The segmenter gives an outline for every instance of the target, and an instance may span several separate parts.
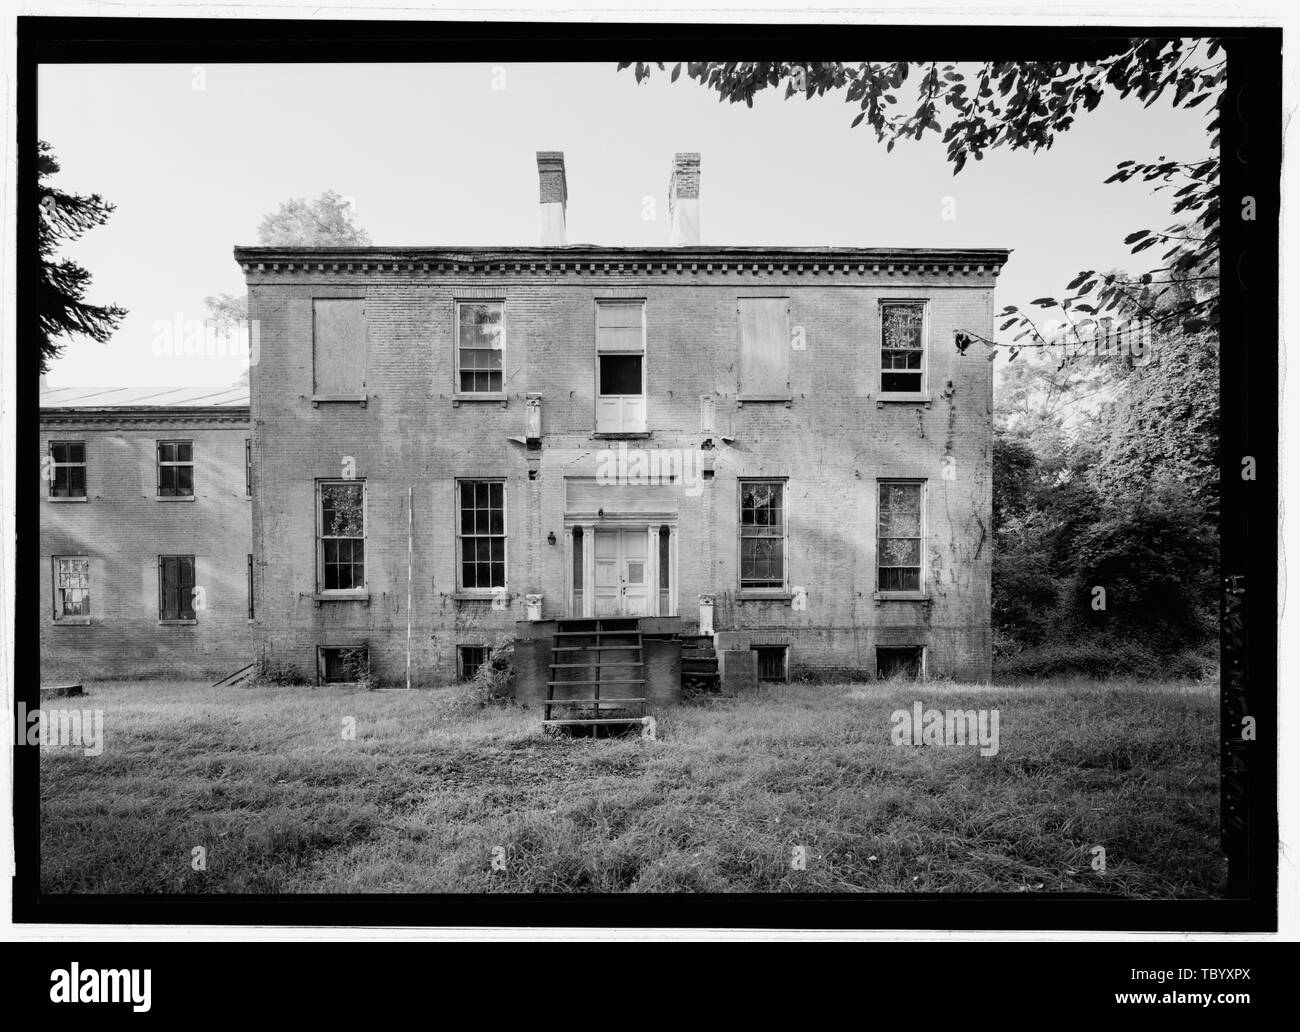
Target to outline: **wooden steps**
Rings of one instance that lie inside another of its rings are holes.
[[[542,725],[550,727],[590,727],[594,736],[599,726],[646,724],[645,695],[634,695],[637,688],[645,685],[643,644],[639,621],[635,618],[561,619],[554,634]],[[591,716],[553,717],[552,710],[590,710]],[[613,709],[625,710],[621,716],[607,715]]]
[[[720,678],[716,654],[711,636],[688,636],[682,638],[681,680],[683,692],[716,692],[720,686]]]
[[[234,672],[215,683],[212,687],[217,688],[237,687],[245,684],[253,679],[256,675],[257,663],[252,663]]]

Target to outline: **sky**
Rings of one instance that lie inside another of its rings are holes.
[[[1205,108],[1175,112],[1164,98],[1151,108],[1110,94],[1044,152],[993,150],[954,177],[938,138],[900,142],[890,154],[865,124],[849,128],[857,109],[838,97],[782,100],[782,90],[758,95],[753,108],[725,103],[684,75],[673,85],[663,73],[642,84],[611,64],[189,65],[43,66],[39,78],[38,135],[52,144],[63,170],[55,181],[65,191],[100,194],[118,207],[108,223],[64,250],[92,273],[89,301],[122,305],[130,311],[108,344],[74,339],[49,371],[50,386],[228,385],[241,375],[245,361],[237,356],[155,355],[155,324],[205,319],[204,296],[244,291],[231,248],[255,243],[259,221],[291,196],[311,199],[331,189],[353,200],[357,219],[378,246],[532,245],[538,242],[536,151],[561,150],[567,158],[569,242],[628,246],[668,244],[667,182],[674,151],[701,152],[701,243],[723,245],[898,247],[1006,247],[1014,250],[996,288],[996,308],[1060,293],[1078,269],[1122,267],[1140,273],[1153,252],[1133,257],[1122,238],[1135,229],[1169,225],[1169,193],[1154,193],[1142,183],[1104,184],[1118,161],[1202,157],[1208,152]],[[914,96],[910,82],[900,95],[900,106]]]

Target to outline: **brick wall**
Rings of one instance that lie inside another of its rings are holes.
[[[789,643],[792,672],[874,672],[878,644],[925,645],[929,674],[986,680],[990,667],[992,367],[977,348],[960,357],[952,341],[956,329],[992,336],[993,274],[988,267],[798,272],[793,266],[725,271],[653,265],[651,271],[523,269],[482,273],[409,267],[331,272],[303,262],[293,271],[247,263],[251,317],[260,320],[261,355],[251,381],[258,492],[253,504],[259,604],[255,630],[258,651],[314,674],[318,645],[369,644],[376,676],[396,683],[405,676],[409,614],[413,680],[420,685],[454,678],[456,645],[489,642],[524,616],[524,594],[542,594],[544,618],[566,616],[565,477],[594,476],[600,451],[617,443],[593,438],[595,298],[645,297],[649,440],[627,442],[634,447],[698,449],[706,436],[714,441],[715,479],[678,498],[676,605],[694,623],[699,593],[718,595],[716,626],[748,633],[756,644]],[[316,602],[315,479],[338,476],[349,458],[367,485],[367,602]],[[472,476],[507,480],[508,606],[456,598],[455,481]],[[789,582],[807,602],[738,599],[739,477],[788,477]],[[876,481],[893,477],[926,479],[927,602],[875,599]],[[807,347],[790,355],[791,402],[737,402],[737,297],[789,296],[791,327],[803,327]],[[312,298],[365,296],[368,340],[367,405],[312,403]],[[453,400],[454,300],[476,296],[506,299],[505,403]],[[881,298],[927,299],[929,403],[879,401]],[[541,393],[543,448],[531,452],[523,446],[525,392]],[[701,394],[715,397],[715,433],[701,433]],[[408,496],[413,532],[408,576]]]
[[[251,551],[251,503],[245,493],[245,440],[250,436],[246,410],[207,419],[180,411],[149,417],[134,415],[81,417],[74,413],[42,410],[41,455],[48,455],[48,440],[77,440],[86,442],[87,498],[85,502],[51,501],[46,479],[33,485],[40,498],[41,579],[29,601],[41,608],[40,637],[42,679],[169,676],[215,678],[249,663],[251,630],[247,615],[247,556]],[[204,589],[195,624],[159,624],[159,555],[195,555],[197,587]],[[54,621],[54,555],[90,558],[90,624],[62,623]],[[193,440],[195,465],[194,501],[158,501],[155,445],[157,440]]]

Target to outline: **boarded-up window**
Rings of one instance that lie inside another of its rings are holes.
[[[194,620],[195,561],[193,556],[159,556],[160,603],[160,620]]]
[[[740,350],[738,396],[739,400],[790,400],[789,365],[791,346],[789,327],[789,298],[738,298]]]
[[[314,394],[322,396],[346,396],[363,394],[365,389],[367,358],[367,343],[364,302],[361,298],[318,298],[313,301]]]
[[[597,301],[597,382],[596,429],[598,433],[638,433],[646,431],[645,346],[645,323],[644,302],[640,300]]]

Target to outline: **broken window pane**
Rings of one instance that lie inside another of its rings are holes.
[[[881,362],[882,374],[881,391],[887,393],[921,393],[923,389],[924,305],[919,303],[890,303],[882,306],[882,357]]]
[[[322,482],[320,489],[321,584],[324,591],[365,589],[364,555],[365,519],[365,494],[364,481]]]

